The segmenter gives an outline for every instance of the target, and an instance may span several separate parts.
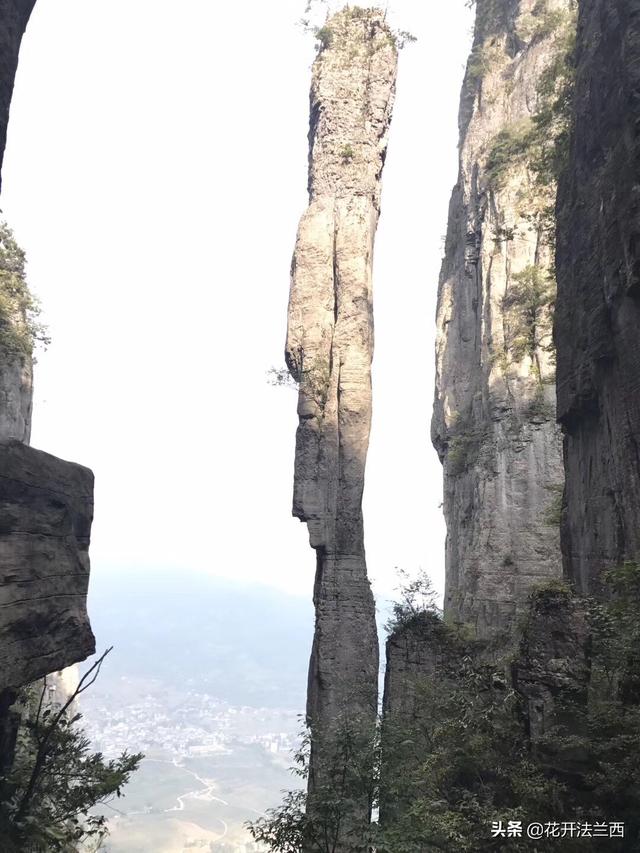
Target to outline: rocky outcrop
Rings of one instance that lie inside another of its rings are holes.
[[[458,649],[442,620],[434,614],[421,612],[405,625],[400,626],[389,635],[386,646],[386,661],[383,712],[384,718],[392,718],[407,725],[412,722],[419,711],[419,699],[417,691],[423,682],[436,679],[449,670]]]
[[[309,207],[300,221],[292,267],[286,354],[287,367],[299,387],[293,514],[308,525],[310,542],[317,555],[315,590],[316,626],[309,673],[308,718],[312,732],[311,790],[322,776],[328,735],[340,717],[360,718],[372,728],[377,710],[378,649],[374,603],[367,575],[363,537],[362,499],[371,415],[371,363],[373,351],[372,271],[374,238],[380,209],[381,179],[395,90],[397,47],[380,11],[353,8],[332,16],[318,35],[321,44],[312,77],[309,170]],[[368,813],[369,803],[364,801],[361,808]]]
[[[9,113],[21,42],[36,0],[0,0],[0,173],[2,166],[3,156],[6,142]]]
[[[93,476],[88,469],[59,459],[16,442],[2,442],[0,446],[0,564],[2,575],[0,590],[0,691],[8,687],[17,687],[85,658],[96,649],[86,612],[86,598],[89,573],[88,546],[93,512]]]
[[[380,799],[380,822],[383,827],[397,823],[413,802],[415,794],[405,782],[409,774],[417,770],[424,762],[429,745],[419,736],[423,729],[424,717],[432,708],[431,695],[435,690],[443,696],[450,688],[452,677],[460,668],[460,661],[464,653],[462,645],[439,617],[435,613],[419,612],[403,624],[396,627],[387,639],[383,708],[381,784]]]
[[[460,114],[460,173],[452,195],[437,309],[436,389],[432,437],[444,467],[444,511],[447,524],[445,610],[452,619],[471,624],[480,638],[511,628],[533,585],[561,575],[558,514],[563,482],[561,439],[555,416],[555,368],[551,332],[555,284],[552,275],[553,250],[549,221],[555,194],[554,181],[541,180],[533,164],[541,149],[535,137],[545,71],[556,60],[566,28],[571,25],[570,0],[504,0],[478,0],[474,43],[463,86]]]
[[[16,353],[0,344],[0,440],[15,440],[28,444],[30,439],[33,389],[33,367],[31,357],[25,354]]]
[[[584,604],[567,590],[551,588],[536,592],[533,598],[512,670],[514,687],[524,700],[524,711],[528,733],[534,747],[546,732],[554,726],[565,724],[576,730],[572,712],[573,707],[586,708],[590,675],[591,629]]]
[[[597,591],[600,572],[625,560],[640,560],[640,301],[640,142],[637,129],[640,123],[640,2],[636,0],[585,0],[580,4],[575,101],[575,122],[568,165],[558,192],[558,294],[555,335],[558,357],[558,414],[564,430],[566,493],[563,526],[564,570],[582,592]]]

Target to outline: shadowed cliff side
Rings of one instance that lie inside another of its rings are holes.
[[[637,133],[640,120],[640,2],[636,0],[584,0],[580,5],[575,103],[575,127],[571,143],[569,163],[560,185],[558,203],[558,296],[555,331],[558,360],[558,414],[564,430],[566,489],[562,534],[565,572],[583,594],[597,592],[601,571],[640,557],[640,205],[640,144]]]
[[[552,109],[558,94],[548,75],[555,75],[565,56],[573,25],[571,0],[478,0],[474,41],[463,85],[460,113],[460,173],[451,201],[437,312],[436,387],[432,437],[444,467],[444,510],[447,526],[445,611],[454,620],[469,623],[480,638],[510,629],[533,584],[561,576],[559,533],[553,509],[562,491],[563,478],[560,433],[555,421],[555,361],[551,337],[555,282],[553,276],[554,135],[560,132]]]
[[[362,500],[371,415],[371,364],[373,349],[372,281],[373,244],[380,208],[381,178],[394,97],[397,63],[397,45],[380,11],[354,8],[333,15],[318,34],[321,45],[312,75],[309,168],[309,208],[301,219],[292,266],[286,359],[289,370],[299,386],[293,514],[308,525],[311,546],[317,551],[317,568],[314,595],[316,626],[309,673],[308,718],[312,733],[309,809],[313,810],[313,793],[319,786],[329,784],[332,729],[346,717],[373,731],[377,707],[378,651],[374,603],[367,576],[363,537]],[[354,820],[367,819],[372,804],[364,798],[354,806]],[[347,819],[335,850],[350,850]]]

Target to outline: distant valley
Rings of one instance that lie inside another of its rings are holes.
[[[296,780],[287,771],[300,728],[313,621],[311,603],[267,588],[249,588],[196,574],[109,573],[103,570],[93,573],[90,606],[99,651],[114,645],[97,683],[82,697],[83,724],[95,748],[110,757],[124,750],[145,752],[146,758],[123,797],[104,809],[110,818],[111,836],[104,850],[110,853],[180,853],[197,850],[224,853],[248,853],[259,850],[251,842],[243,825],[279,802],[281,789],[295,786]]]

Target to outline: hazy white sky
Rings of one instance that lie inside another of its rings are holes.
[[[265,371],[282,364],[291,255],[298,220],[306,205],[308,92],[314,40],[294,25],[304,11],[304,0],[246,0],[242,4],[187,0],[39,0],[23,43],[4,166],[2,210],[28,254],[30,283],[41,297],[54,344],[38,359],[32,444],[91,467],[96,475],[96,511],[91,552],[94,573],[116,568],[193,569],[311,594],[315,561],[304,526],[290,517],[296,409],[295,392],[268,386]],[[397,103],[384,179],[383,208],[376,248],[374,418],[365,496],[366,551],[375,590],[382,596],[394,586],[394,566],[427,568],[442,587],[445,530],[441,514],[441,467],[428,439],[433,386],[435,296],[449,194],[456,177],[457,106],[472,17],[463,0],[396,0],[393,21],[419,38],[401,54]]]

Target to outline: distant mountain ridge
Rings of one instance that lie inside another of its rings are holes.
[[[231,704],[304,709],[308,659],[313,629],[313,608],[310,600],[288,595],[268,587],[248,586],[199,573],[178,570],[157,575],[147,570],[112,571],[97,566],[92,573],[89,595],[89,608],[99,651],[113,644],[114,649],[105,664],[99,681],[104,689],[120,678],[148,678],[160,680],[173,688],[186,685],[197,692],[208,693]]]

